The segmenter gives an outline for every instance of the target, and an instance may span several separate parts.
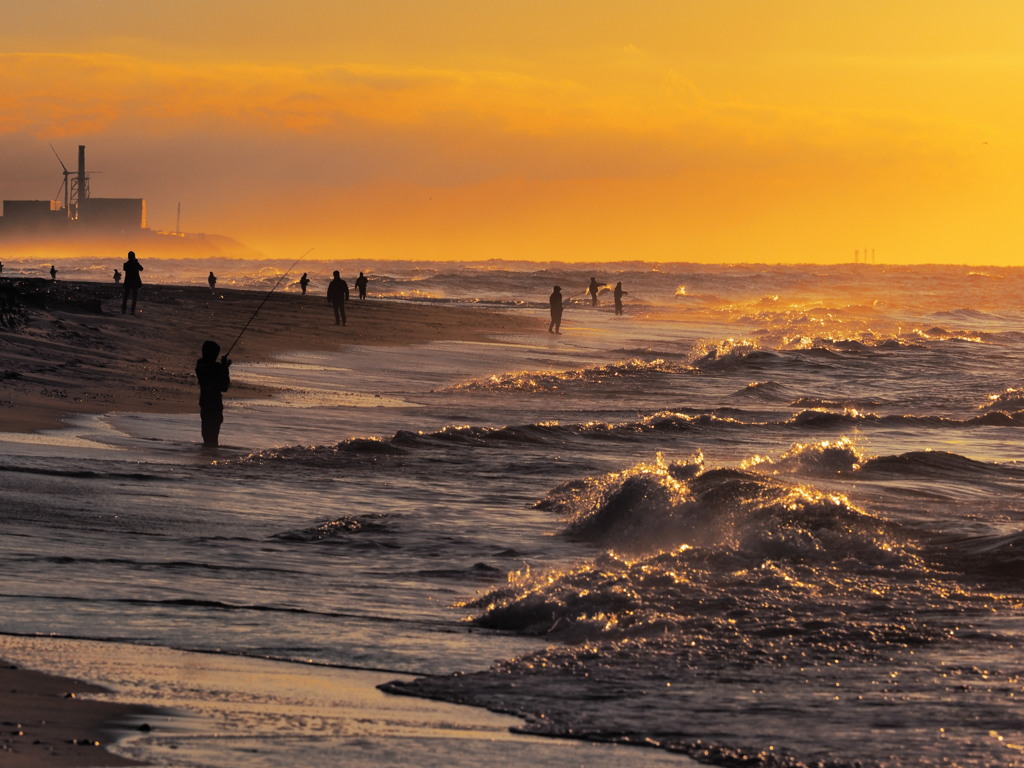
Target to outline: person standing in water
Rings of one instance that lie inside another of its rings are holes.
[[[307,291],[307,287],[310,282],[307,273],[303,273],[302,277],[300,278],[299,282],[301,289],[302,295],[305,295]]]
[[[120,284],[122,278],[122,274],[116,267],[113,272],[113,279],[116,284]]]
[[[200,387],[199,402],[203,443],[205,447],[217,447],[219,443],[219,434],[223,419],[223,402],[222,393],[230,388],[230,360],[224,355],[218,363],[217,358],[220,352],[220,346],[215,342],[207,340],[202,344],[202,357],[196,361],[195,373]]]
[[[562,297],[560,286],[555,285],[552,293],[549,298],[550,316],[550,321],[548,331],[549,333],[560,334],[560,324],[563,310]]]
[[[358,291],[359,298],[363,301],[366,297],[366,293],[368,281],[363,272],[360,272],[358,277],[355,281],[355,285]]]
[[[621,281],[616,283],[613,294],[614,296],[615,315],[623,315],[622,296],[629,294],[622,289],[622,284]]]
[[[210,271],[208,278],[208,283],[212,293],[215,289],[217,279],[213,271]]]
[[[51,267],[49,271],[51,278],[52,281],[55,281],[58,271],[55,266],[56,265],[51,265]]]
[[[335,325],[346,325],[345,303],[349,298],[349,288],[347,282],[340,277],[340,272],[336,269],[333,273],[334,278],[329,284],[327,292],[327,300],[333,307],[336,321]]]
[[[587,290],[591,297],[592,302],[592,306],[596,307],[598,304],[598,293],[601,287],[604,287],[604,284],[598,284],[596,277],[591,277],[590,283]]]
[[[121,313],[126,314],[129,296],[131,297],[131,314],[135,315],[138,290],[142,286],[141,276],[142,266],[137,260],[134,251],[129,251],[127,255],[127,260],[122,267],[124,274],[124,290]]]

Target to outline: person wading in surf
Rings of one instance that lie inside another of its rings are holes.
[[[217,358],[220,352],[220,346],[215,342],[207,340],[202,344],[202,357],[196,361],[195,373],[200,387],[199,402],[203,443],[205,447],[217,447],[219,443],[219,433],[223,420],[223,402],[222,393],[230,388],[230,360],[225,356],[218,362]]]
[[[562,296],[560,286],[555,285],[552,293],[549,298],[550,315],[551,319],[549,324],[548,333],[560,334],[560,325],[563,307]]]
[[[616,283],[613,294],[614,298],[615,314],[618,315],[622,315],[623,313],[622,296],[629,294],[622,289],[622,285],[621,281]]]

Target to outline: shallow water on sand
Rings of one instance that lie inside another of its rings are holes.
[[[1020,465],[1023,273],[1012,269],[978,273],[956,268],[642,268],[632,264],[613,276],[632,290],[625,317],[573,302],[560,335],[523,335],[501,343],[347,348],[287,356],[271,364],[235,363],[233,376],[283,389],[269,401],[229,401],[221,450],[200,450],[194,416],[121,414],[81,419],[57,434],[5,437],[0,447],[4,521],[0,630],[120,641],[407,674],[386,689],[517,713],[528,732],[661,747],[628,753],[631,764],[689,756],[721,765],[1023,765],[1022,548],[1024,541],[1024,465]],[[443,264],[432,273],[373,275],[400,296],[415,282],[420,300],[492,300],[511,285],[531,287],[534,300],[510,307],[528,327],[546,328],[544,300],[552,282],[581,286],[592,269],[464,270]],[[241,765],[231,750],[187,764]]]

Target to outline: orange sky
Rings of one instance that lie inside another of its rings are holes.
[[[80,143],[86,145],[94,197],[146,197],[150,227],[172,230],[180,201],[183,230],[228,234],[272,256],[290,256],[314,247],[319,258],[473,258],[762,262],[851,262],[855,250],[874,249],[879,262],[1024,263],[1024,98],[1024,3],[917,0],[617,0],[526,0],[499,4],[474,0],[268,0],[36,2],[5,12],[0,31],[0,198],[56,198],[62,175],[48,143],[72,166]]]

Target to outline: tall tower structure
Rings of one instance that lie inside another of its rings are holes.
[[[76,176],[72,179],[70,195],[69,218],[76,221],[80,216],[82,200],[83,201],[89,198],[89,178],[86,172],[85,161],[85,145],[79,145],[78,150],[78,168]]]

